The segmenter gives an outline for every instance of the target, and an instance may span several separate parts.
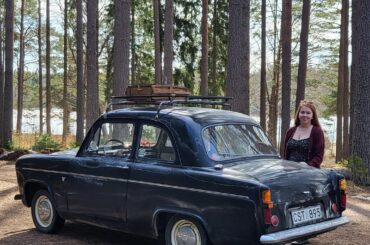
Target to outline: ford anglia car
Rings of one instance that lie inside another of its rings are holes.
[[[291,241],[313,237],[349,222],[342,213],[346,208],[346,182],[342,176],[334,172],[311,167],[304,163],[291,162],[281,159],[260,126],[248,116],[227,110],[195,107],[174,106],[175,100],[152,107],[137,107],[112,110],[102,115],[90,129],[82,145],[76,154],[30,155],[19,159],[16,164],[16,170],[20,194],[15,197],[23,200],[24,205],[31,208],[32,217],[37,230],[44,233],[55,233],[62,227],[65,220],[76,220],[108,228],[158,239],[166,244],[189,244],[193,245],[216,244],[283,244]]]

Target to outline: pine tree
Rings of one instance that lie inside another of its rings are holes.
[[[208,0],[202,0],[202,10],[201,31],[202,37],[201,58],[201,69],[200,67],[201,79],[200,92],[202,96],[207,96],[208,94]]]
[[[289,0],[283,0],[282,5],[283,12],[282,15],[282,28],[281,32],[282,40],[282,95],[281,130],[281,135],[280,154],[283,155],[284,147],[284,140],[286,132],[290,125],[290,108],[291,86],[291,49],[292,27],[292,2]]]
[[[173,0],[166,0],[165,5],[165,18],[164,49],[164,84],[168,84],[172,85],[174,83],[173,78],[173,35],[174,29],[173,31],[174,20],[173,22],[174,16],[174,5]]]
[[[12,0],[10,1],[5,1],[5,76],[4,93],[4,97],[8,98],[4,102],[4,123],[2,128],[3,132],[3,142],[5,146],[12,142],[13,118],[13,50],[14,20],[14,1]]]
[[[228,55],[227,73],[226,82],[226,95],[233,97],[231,104],[232,110],[246,114],[249,114],[249,27],[250,5],[249,1],[237,0],[229,0],[229,32]]]
[[[98,75],[98,53],[97,49],[98,35],[98,28],[97,24],[98,20],[97,14],[98,6],[98,0],[88,0],[87,3],[87,55],[86,59],[87,67],[87,89],[86,118],[86,128],[90,128],[95,121],[99,115],[99,104]]]
[[[357,0],[352,2],[352,55],[351,78],[351,125],[351,140],[350,142],[351,154],[360,158],[363,165],[367,167],[370,174],[370,136],[370,130],[368,126],[370,123],[370,96],[370,85],[370,34],[369,30],[370,22],[370,5],[368,0]]]
[[[84,137],[84,116],[85,100],[84,77],[83,52],[83,46],[82,13],[82,0],[76,0],[76,10],[77,14],[76,21],[76,53],[77,59],[76,57],[77,80],[77,99],[76,104],[77,106],[76,111],[77,116],[76,139],[76,143],[81,144]]]

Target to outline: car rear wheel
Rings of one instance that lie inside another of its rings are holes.
[[[60,217],[56,211],[55,206],[51,198],[50,193],[44,190],[38,190],[33,197],[31,206],[32,218],[37,230],[43,233],[54,233],[60,230],[63,226],[65,221]]]
[[[165,233],[165,237],[166,245],[207,245],[207,238],[204,230],[201,224],[196,220],[188,217],[176,215],[171,218],[167,224]]]

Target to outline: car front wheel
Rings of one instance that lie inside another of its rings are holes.
[[[61,218],[56,211],[55,206],[52,201],[50,193],[44,190],[39,190],[34,194],[32,201],[31,209],[32,213],[32,218],[37,230],[43,233],[54,233],[60,230],[64,224],[64,219]]]
[[[167,224],[165,234],[166,245],[207,245],[207,240],[205,232],[202,226],[199,222],[194,219],[188,217],[176,215],[171,218]]]

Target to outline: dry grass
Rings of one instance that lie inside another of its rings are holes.
[[[32,147],[35,143],[39,135],[37,134],[20,134],[14,133],[13,136],[13,147],[17,149],[31,149]],[[70,135],[67,137],[67,141],[65,145],[63,145],[63,148],[67,148],[75,142],[75,135]],[[60,144],[62,144],[62,135],[52,135],[53,140]]]

